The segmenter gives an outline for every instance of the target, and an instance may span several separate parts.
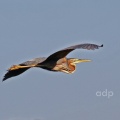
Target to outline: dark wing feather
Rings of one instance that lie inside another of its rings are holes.
[[[54,53],[48,57],[45,61],[45,62],[50,61],[56,61],[62,58],[63,58],[72,51],[76,49],[83,49],[92,50],[100,48],[98,47],[103,47],[103,45],[99,46],[100,45],[85,43],[87,44],[80,44],[68,47],[64,49]]]
[[[30,68],[19,68],[21,69],[12,70],[7,72],[4,77],[3,80],[4,81],[9,78],[16,76],[23,73],[24,72]]]

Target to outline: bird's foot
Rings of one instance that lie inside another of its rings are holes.
[[[22,66],[18,65],[14,65],[12,66],[7,70],[10,71],[15,70],[20,68]]]
[[[37,66],[36,65],[24,66],[18,65],[14,65],[12,66],[7,70],[9,71],[16,70],[22,68],[29,68]]]

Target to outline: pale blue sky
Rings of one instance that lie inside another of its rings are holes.
[[[0,120],[119,120],[120,116],[120,72],[119,64],[120,58],[119,52],[120,50],[120,0],[46,0],[0,0],[0,72],[1,79],[0,86]],[[20,63],[33,58],[47,56],[56,51],[74,44],[83,43],[87,43],[104,44],[104,47],[96,51],[76,50],[67,56],[71,57],[92,59],[91,63],[82,63],[77,66],[77,71],[73,74],[70,75],[62,73],[55,73],[36,68],[32,69],[21,75],[10,79],[2,83],[2,79],[7,70],[11,65]],[[107,90],[109,91],[113,91],[114,95],[109,99],[106,97],[97,97],[95,92]]]

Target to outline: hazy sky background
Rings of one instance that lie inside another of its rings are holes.
[[[120,0],[47,0],[0,0],[0,71],[1,80],[0,85],[0,120],[119,120],[120,118],[120,52]],[[3,77],[7,70],[11,65],[20,63],[33,58],[47,56],[58,50],[62,49],[71,45],[81,43],[87,43],[94,43],[99,45],[104,44],[104,47],[98,50],[93,51],[81,50],[77,50],[68,55],[68,57],[85,58],[92,59],[92,62],[79,64],[75,73],[70,75],[62,73],[51,72],[36,68],[32,69],[21,75],[13,78],[11,78],[4,82],[2,82]],[[113,91],[114,95],[108,99],[107,96],[96,97],[96,91],[106,91],[104,90]]]

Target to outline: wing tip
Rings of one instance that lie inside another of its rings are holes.
[[[99,47],[103,47],[103,43],[102,45]]]
[[[6,73],[3,78],[2,81],[3,82],[9,78],[7,75],[7,73]]]
[[[7,78],[4,76],[2,80],[3,83]]]

